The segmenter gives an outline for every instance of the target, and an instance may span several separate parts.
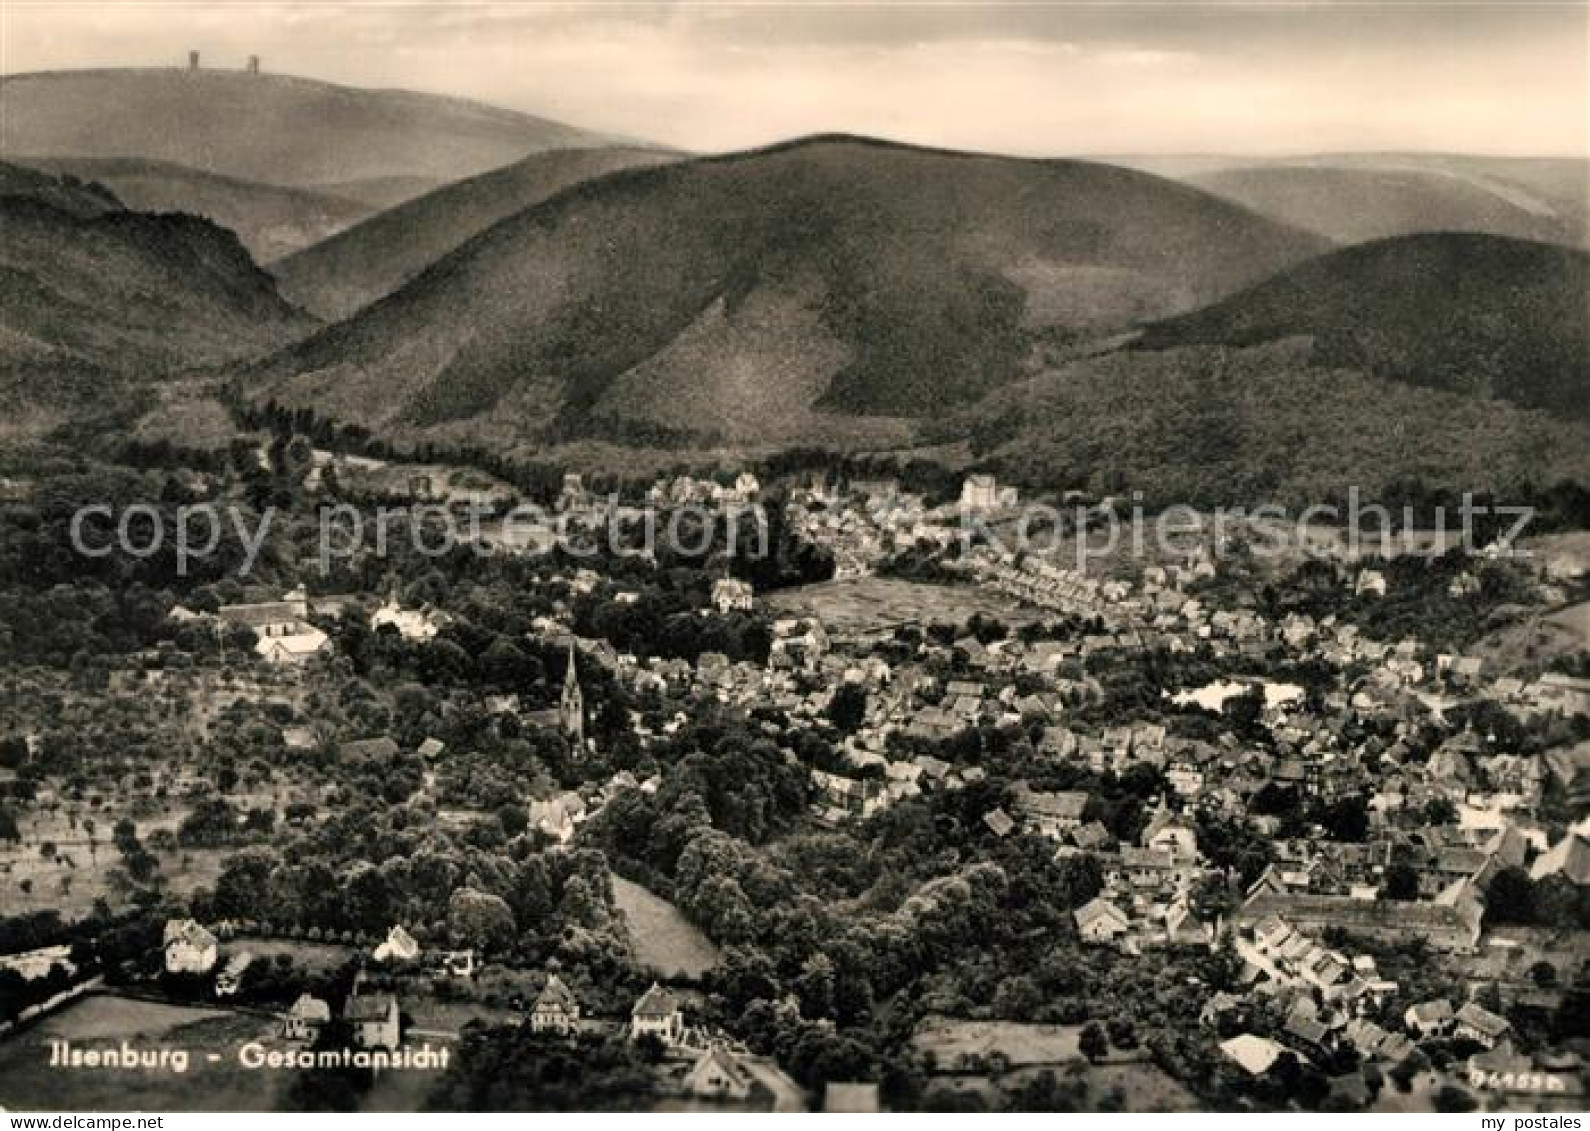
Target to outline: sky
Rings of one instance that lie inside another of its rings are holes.
[[[809,133],[841,131],[941,146],[1032,155],[1217,153],[1268,154],[1401,150],[1586,156],[1590,146],[1590,3],[1370,3],[1328,0],[1309,3],[893,2],[575,4],[391,0],[298,3],[0,0],[0,71],[175,65],[197,48],[208,65],[235,66],[257,53],[266,69],[358,86],[397,87],[473,98],[599,130],[700,151],[736,149]]]

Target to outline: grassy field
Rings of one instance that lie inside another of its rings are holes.
[[[235,1050],[244,1042],[269,1035],[275,1028],[272,1020],[232,1013],[143,1002],[107,995],[87,997],[0,1045],[0,1101],[8,1110],[135,1111],[271,1110],[288,1075],[245,1070],[238,1062]],[[65,1040],[87,1048],[115,1048],[126,1042],[139,1051],[186,1049],[189,1055],[188,1071],[179,1075],[168,1068],[78,1068],[50,1067],[50,1041]]]
[[[1590,603],[1580,603],[1543,616],[1528,616],[1490,632],[1465,650],[1466,654],[1483,658],[1492,674],[1517,673],[1532,677],[1557,657],[1575,654],[1584,649],[1586,640],[1590,638]]]
[[[1180,1112],[1197,1110],[1197,1099],[1177,1082],[1152,1064],[1087,1065],[1083,1062],[1074,1062],[1063,1067],[1037,1065],[1010,1071],[995,1078],[987,1075],[938,1076],[934,1078],[934,1085],[958,1093],[975,1093],[991,1106],[997,1104],[1004,1092],[1035,1079],[1044,1072],[1051,1072],[1063,1082],[1072,1079],[1080,1080],[1085,1090],[1081,1104],[1082,1110],[1098,1110],[1105,1106],[1112,1111],[1135,1112]]]
[[[1150,1062],[1093,1065],[1089,1067],[1086,1076],[1090,1096],[1100,1096],[1117,1089],[1122,1096],[1125,1110],[1143,1112],[1176,1112],[1197,1110],[1197,1099],[1181,1084]]]
[[[1088,1107],[1095,1107],[1108,1095],[1126,1112],[1193,1111],[1197,1106],[1195,1097],[1179,1083],[1147,1060],[1092,1064],[1083,1059],[1079,1047],[1080,1026],[967,1020],[930,1015],[921,1022],[911,1040],[916,1051],[933,1053],[942,1074],[935,1082],[957,1091],[974,1091],[992,1101],[1002,1089],[1026,1080],[1041,1071],[1053,1071],[1061,1078],[1075,1077],[1085,1083]],[[996,1054],[1003,1056],[1011,1070],[997,1077],[979,1074],[953,1075],[965,1057],[986,1057]]]
[[[922,1021],[912,1038],[912,1044],[920,1053],[932,1052],[941,1069],[953,1069],[962,1057],[1002,1054],[1012,1067],[1034,1065],[1056,1065],[1081,1059],[1078,1041],[1081,1026],[1038,1024],[1003,1021],[977,1021],[931,1016]]]
[[[256,1040],[271,1049],[293,1048],[279,1037],[276,1018],[255,1014],[152,1003],[111,995],[91,995],[0,1043],[0,1106],[7,1110],[112,1111],[279,1111],[295,1078],[295,1070],[249,1069],[240,1064],[239,1048]],[[171,1068],[51,1067],[51,1041],[67,1041],[82,1049],[119,1049],[124,1042],[140,1053],[166,1049],[188,1052],[187,1070],[179,1074]],[[435,1072],[415,1069],[382,1072],[360,1103],[361,1110],[382,1112],[418,1110],[436,1080]],[[437,1030],[454,1029],[483,1010],[443,1006],[422,1000],[414,1002],[415,1026],[430,1031],[410,1037],[410,1045],[444,1046],[452,1042]]]
[[[1553,624],[1560,626],[1577,635],[1581,641],[1590,641],[1590,600],[1566,607],[1544,618]]]
[[[844,633],[870,631],[903,624],[961,624],[977,613],[997,618],[1008,624],[1017,625],[1038,619],[1037,611],[1023,608],[1018,603],[980,588],[929,584],[894,578],[871,577],[821,583],[781,591],[768,595],[767,604],[777,615],[817,616],[830,632]]]
[[[624,915],[637,962],[663,975],[696,978],[717,965],[721,957],[715,945],[673,905],[643,887],[615,874],[612,878],[615,902]]]
[[[47,909],[59,910],[66,919],[87,915],[97,898],[104,898],[114,906],[124,902],[126,893],[114,891],[109,881],[112,871],[121,865],[120,855],[109,840],[112,818],[101,816],[92,851],[82,829],[55,839],[44,829],[47,822],[23,818],[24,841],[0,850],[0,898],[8,915]],[[156,853],[165,892],[182,896],[201,886],[213,885],[221,869],[221,861],[236,849],[191,849]],[[45,840],[55,844],[57,851],[53,858],[45,858],[39,848]]]
[[[246,951],[253,955],[256,961],[270,962],[279,954],[289,955],[298,969],[321,974],[335,970],[359,952],[357,947],[281,938],[266,939],[254,936],[239,936],[228,941],[222,948],[222,961],[234,954]]]

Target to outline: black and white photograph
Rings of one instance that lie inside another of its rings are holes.
[[[1422,1116],[1465,1131],[1584,1131],[1590,1081],[1590,4],[1582,0],[654,0],[0,0],[0,1110],[8,1128],[214,1131],[217,1116],[408,1118],[432,1127],[492,1114],[1063,1113],[1089,1127],[1123,1114],[1160,1126],[1242,1112],[1292,1124],[1335,1115]]]

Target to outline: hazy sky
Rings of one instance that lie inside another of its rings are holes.
[[[7,73],[56,68],[175,64],[196,47],[213,66],[237,66],[250,52],[263,56],[265,69],[363,86],[393,86],[466,96],[583,125],[700,150],[735,148],[819,130],[860,132],[931,144],[1021,153],[1278,152],[1395,149],[1586,155],[1590,123],[1590,4],[1470,3],[1121,4],[1091,3],[683,3],[574,5],[535,3],[146,3],[130,0],[70,3],[0,0],[0,69]]]

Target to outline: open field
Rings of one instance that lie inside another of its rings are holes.
[[[1534,676],[1555,658],[1575,654],[1590,645],[1590,604],[1582,603],[1542,616],[1527,616],[1488,633],[1465,650],[1466,654],[1482,658],[1493,673]]]
[[[1016,625],[1041,619],[1039,611],[1026,608],[1005,597],[975,587],[938,585],[893,578],[868,577],[841,581],[832,581],[780,591],[769,595],[766,602],[777,615],[817,616],[831,633],[841,634],[874,631],[905,624],[962,624],[977,612]]]
[[[273,1021],[248,1015],[143,1002],[109,995],[91,995],[0,1045],[0,1101],[8,1110],[123,1111],[200,1110],[269,1110],[290,1078],[286,1074],[248,1071],[239,1064],[235,1050],[245,1042],[271,1034]],[[174,1072],[174,1066],[130,1069],[50,1067],[50,1041],[64,1040],[85,1048],[118,1049],[124,1042],[140,1052],[187,1050],[187,1071]]]
[[[1123,1099],[1124,1109],[1128,1111],[1151,1112],[1194,1111],[1198,1106],[1198,1101],[1186,1088],[1155,1065],[1145,1062],[1090,1065],[1085,1077],[1091,1096],[1097,1097],[1118,1089]]]
[[[1024,1023],[1007,1021],[979,1021],[929,1016],[918,1027],[910,1042],[919,1052],[932,1053],[941,1069],[952,1070],[963,1057],[985,1057],[995,1054],[1002,1055],[1012,1067],[1035,1065],[1056,1065],[1082,1059],[1078,1042],[1081,1026]]]
[[[1564,628],[1577,635],[1582,645],[1590,646],[1590,600],[1563,608],[1543,618],[1552,624]]]
[[[253,955],[256,961],[268,962],[283,954],[290,956],[298,969],[320,974],[335,970],[359,952],[356,947],[291,939],[275,938],[268,939],[252,936],[238,936],[227,941],[221,948],[222,961],[231,956],[245,951]]]
[[[1013,1070],[996,1077],[985,1075],[944,1075],[933,1078],[933,1086],[958,1093],[974,1093],[993,1105],[1006,1090],[1033,1081],[1046,1072],[1053,1073],[1059,1081],[1079,1080],[1085,1089],[1081,1110],[1099,1110],[1104,1107],[1112,1111],[1133,1112],[1171,1112],[1197,1110],[1197,1098],[1153,1064],[1145,1063],[1090,1065],[1077,1060],[1065,1066],[1037,1065]]]
[[[115,889],[109,880],[113,871],[120,867],[120,858],[112,845],[102,838],[91,856],[86,842],[57,842],[58,856],[45,860],[39,853],[38,841],[25,841],[22,845],[0,852],[0,894],[8,914],[54,909],[68,919],[88,914],[96,899],[105,898],[113,907],[124,902],[126,893]],[[202,886],[212,886],[220,872],[222,860],[236,849],[193,849],[154,853],[158,859],[165,892],[182,896]]]
[[[667,976],[699,977],[718,963],[721,957],[715,945],[670,903],[641,886],[615,874],[612,878],[615,902],[624,915],[637,962]]]
[[[148,1002],[109,994],[95,994],[84,998],[0,1044],[0,1105],[7,1110],[115,1111],[282,1111],[297,1070],[244,1067],[238,1054],[243,1045],[258,1041],[273,1051],[291,1047],[278,1036],[276,1019],[267,1015]],[[51,1067],[51,1041],[68,1041],[85,1051],[119,1049],[125,1044],[140,1053],[186,1050],[186,1070],[178,1072],[172,1059],[163,1067]],[[382,1072],[358,1106],[367,1111],[418,1111],[436,1078],[435,1071],[411,1069]],[[452,1042],[438,1030],[456,1028],[479,1010],[429,1008],[422,1002],[416,1004],[415,1027],[428,1030],[414,1035],[408,1044],[446,1046]]]

